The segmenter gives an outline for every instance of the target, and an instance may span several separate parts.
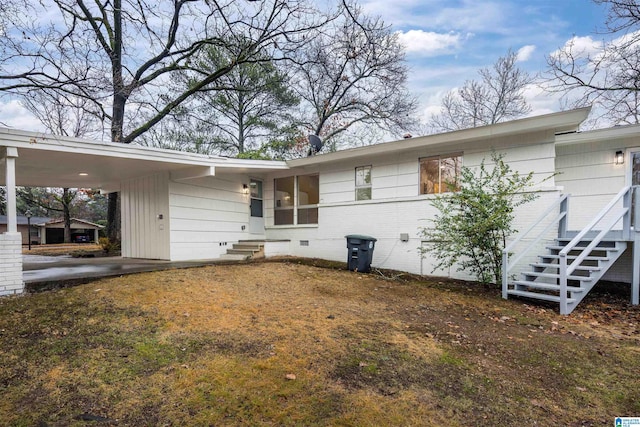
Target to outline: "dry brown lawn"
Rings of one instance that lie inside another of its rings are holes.
[[[76,253],[89,253],[100,254],[103,252],[101,247],[99,245],[91,243],[68,243],[65,244],[32,245],[30,251],[27,246],[22,246],[22,253],[26,255],[44,255],[49,256],[70,255]]]
[[[392,281],[375,274],[366,275],[290,262],[216,266],[157,272],[106,279],[71,288],[0,299],[0,424],[26,426],[110,425],[127,426],[183,425],[366,426],[516,425],[563,426],[612,425],[614,416],[640,415],[640,309],[628,306],[622,296],[606,294],[593,295],[569,317],[561,317],[552,308],[500,300],[499,289],[468,282],[429,279]]]

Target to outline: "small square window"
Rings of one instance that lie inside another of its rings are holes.
[[[370,166],[362,166],[355,169],[355,200],[371,200],[372,196],[371,169],[373,168]]]

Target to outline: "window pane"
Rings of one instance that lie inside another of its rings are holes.
[[[298,176],[298,206],[310,205],[314,205],[319,203],[319,175],[312,175],[310,176]]]
[[[356,186],[366,186],[371,184],[371,167],[369,166],[363,166],[365,167],[360,167],[356,168]]]
[[[274,225],[289,225],[293,224],[293,209],[278,209],[274,211]]]
[[[275,187],[275,208],[293,207],[294,201],[294,177],[288,177],[284,178],[274,179]]]
[[[298,209],[298,224],[318,224],[318,207],[313,208],[302,208]]]
[[[250,182],[250,194],[252,198],[255,198],[262,199],[262,181],[252,179]]]
[[[357,188],[356,191],[356,200],[371,200],[371,187],[367,187],[363,188]]]
[[[432,194],[440,192],[439,179],[439,158],[427,158],[420,160],[420,194]]]
[[[462,160],[461,156],[453,156],[451,157],[447,157],[440,160],[441,187],[440,192],[459,191],[458,180]]]
[[[458,181],[462,163],[462,154],[456,154],[443,157],[435,157],[420,159],[420,194],[436,194],[459,190],[459,185]]]
[[[250,205],[251,216],[254,217],[263,217],[263,200],[259,199],[252,199]]]

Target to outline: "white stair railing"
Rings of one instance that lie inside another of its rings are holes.
[[[502,256],[502,298],[508,299],[508,278],[509,272],[524,256],[528,254],[531,250],[547,233],[554,226],[558,225],[558,233],[562,238],[566,232],[567,226],[567,218],[569,195],[563,194],[540,215],[527,230],[520,234],[510,243],[503,249]],[[514,259],[509,260],[515,247],[522,239],[528,235],[548,217],[559,206],[559,213],[550,223],[546,225],[542,232],[523,249]]]
[[[585,227],[559,252],[560,310],[560,314],[569,314],[568,303],[567,283],[568,277],[584,260],[622,218],[623,226],[622,234],[624,239],[629,239],[630,234],[631,214],[631,197],[632,195],[631,186],[627,186],[622,189],[596,216],[589,224]],[[620,200],[623,200],[623,209],[617,213],[613,215],[592,241],[569,266],[567,262],[567,256],[588,234],[596,231],[595,228],[614,208]]]

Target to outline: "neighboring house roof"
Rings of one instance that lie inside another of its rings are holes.
[[[76,218],[71,218],[72,225],[74,223],[82,224],[91,227],[100,229],[104,228],[104,226],[84,220]],[[48,221],[44,224],[45,226],[49,225],[60,224],[64,223],[64,219],[55,219]]]
[[[47,223],[45,222],[51,221],[52,218],[46,217],[40,217],[32,216],[31,219],[31,224],[33,225]],[[17,224],[20,225],[28,225],[28,220],[26,216],[17,216]],[[0,215],[0,224],[7,224],[7,216],[5,215]]]
[[[47,217],[37,217],[33,216],[35,217],[31,217],[31,225],[36,226],[44,226],[63,223],[65,221],[62,219],[54,219]],[[82,219],[72,218],[72,222],[89,226],[95,228],[104,228],[104,226],[87,221]],[[26,216],[17,216],[17,225],[28,225],[28,220]],[[0,215],[0,224],[7,224],[7,215]]]

